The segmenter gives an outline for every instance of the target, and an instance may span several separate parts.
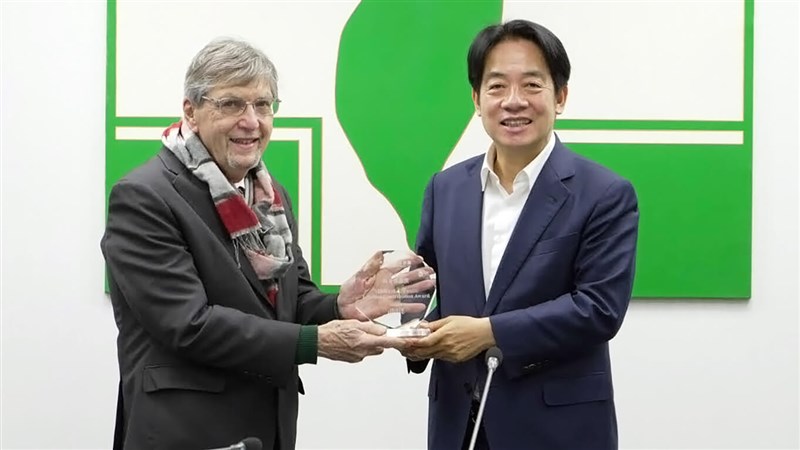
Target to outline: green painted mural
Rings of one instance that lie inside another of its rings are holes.
[[[290,137],[272,141],[264,156],[274,176],[289,188],[296,206],[302,199],[311,205],[299,219],[310,228],[310,262],[313,280],[322,285],[323,249],[322,241],[336,234],[323,232],[323,212],[331,214],[321,179],[332,175],[323,166],[323,151],[333,152],[334,146],[324,141],[323,122],[328,130],[338,121],[371,186],[383,196],[394,209],[402,223],[407,241],[413,245],[418,225],[423,190],[431,175],[443,167],[474,113],[466,73],[466,51],[473,37],[485,24],[501,21],[503,1],[452,1],[434,2],[364,0],[353,9],[341,31],[335,70],[335,115],[323,116],[315,111],[286,118],[285,108],[275,120],[275,129],[309,130],[310,157],[299,155],[300,143]],[[751,289],[753,65],[753,1],[742,1],[744,23],[732,24],[742,30],[742,87],[742,118],[734,120],[660,120],[558,119],[555,130],[567,137],[569,131],[718,132],[738,133],[742,140],[731,143],[681,143],[565,142],[576,151],[607,166],[633,182],[639,196],[641,216],[634,297],[748,299]],[[117,113],[118,82],[117,1],[108,0],[108,54],[106,128],[106,193],[121,176],[153,155],[161,145],[158,139],[118,138],[118,130],[162,129],[178,119],[174,117],[129,117]],[[310,179],[309,188],[300,189],[302,176]],[[331,284],[322,287],[330,292],[338,287]]]
[[[472,39],[480,29],[502,18],[502,1],[410,2],[389,2],[377,0],[366,0],[361,2],[349,19],[342,33],[339,49],[336,79],[336,109],[339,121],[362,164],[370,183],[388,199],[403,222],[409,245],[412,249],[420,217],[422,196],[426,185],[432,175],[441,169],[457,143],[474,113],[466,71],[466,54]]]

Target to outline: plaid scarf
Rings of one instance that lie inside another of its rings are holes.
[[[226,178],[198,136],[179,121],[167,128],[162,135],[162,142],[195,176],[207,184],[218,214],[233,241],[235,253],[238,264],[239,247],[243,250],[256,274],[266,285],[266,293],[270,302],[274,307],[278,289],[277,279],[282,276],[293,263],[292,236],[279,193],[273,189],[271,178],[263,162],[249,171],[244,180],[249,191],[252,192],[250,205]]]

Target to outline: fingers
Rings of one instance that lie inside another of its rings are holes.
[[[381,330],[380,336],[366,331],[360,335],[351,351],[355,352],[354,353],[355,362],[359,362],[369,356],[373,356],[382,354],[386,348],[400,348],[400,343],[394,342],[395,339],[385,337],[385,328],[380,326],[375,325],[375,327],[364,327],[373,329],[368,331],[376,331]]]
[[[319,335],[318,348],[319,356],[333,360],[343,361],[352,363],[360,361],[369,356],[382,354],[385,348],[404,348],[404,343],[399,338],[389,338],[385,336],[386,328],[375,323],[361,322],[354,320],[335,320],[320,326],[318,330]]]
[[[319,327],[320,332],[323,330],[334,333],[341,341],[355,343],[362,335],[379,336],[384,336],[386,332],[386,327],[374,322],[364,322],[353,319],[347,320],[337,320],[331,321]]]
[[[423,313],[427,309],[427,305],[420,303],[405,303],[401,301],[398,301],[393,303],[390,307],[390,312],[398,312],[404,314],[416,314]]]
[[[452,321],[454,316],[448,316],[446,318],[431,322],[428,323],[428,328],[433,332],[441,328]]]
[[[349,325],[357,329],[362,331],[370,335],[377,336],[384,336],[386,332],[386,327],[373,322],[367,322],[353,321],[353,323]]]
[[[440,328],[445,324],[448,319],[437,320],[439,321],[429,322],[424,321],[417,325],[423,328],[427,328],[431,330],[431,334],[422,338],[416,339],[408,343],[409,351],[414,353],[416,357],[423,359],[444,359],[450,348],[454,345],[449,339],[447,333],[436,333],[435,330]]]
[[[359,279],[363,280],[367,280],[373,277],[380,269],[384,262],[383,251],[377,251],[371,256],[357,273],[356,275]]]
[[[403,350],[408,347],[407,339],[394,337],[396,338],[387,337],[383,336],[374,339],[374,344],[382,348],[391,348],[399,350]]]
[[[418,361],[430,358],[425,354],[430,352],[430,349],[417,347],[421,338],[406,338],[405,341],[406,345],[405,349],[401,350],[401,354],[405,357],[413,361]],[[423,326],[427,325],[427,322],[420,322],[419,326]]]
[[[422,257],[412,254],[411,256],[405,257],[392,262],[382,268],[389,270],[393,275],[409,267],[424,264]]]
[[[439,333],[432,332],[429,335],[415,340],[409,343],[410,346],[416,349],[430,348],[438,346],[442,342],[443,336]],[[431,329],[429,323],[427,328]]]
[[[417,351],[407,349],[405,350],[401,350],[401,354],[406,358],[412,361],[421,361],[430,358],[427,358],[419,354]]]
[[[442,352],[439,348],[435,347],[429,348],[414,348],[410,350],[412,351],[406,350],[406,351],[414,356],[415,360],[432,359],[442,359]]]
[[[409,284],[404,285],[400,285],[396,284],[396,288],[401,295],[410,294],[417,294],[424,293],[427,297],[431,297],[433,293],[432,292],[436,285],[435,279],[429,279],[425,279],[420,281],[412,282]]]
[[[418,292],[424,290],[432,289],[435,285],[436,275],[432,268],[427,266],[411,270],[407,273],[397,274],[398,271],[393,271],[393,268],[386,268],[393,274],[392,279],[393,284],[397,287],[401,287],[410,292]],[[410,290],[411,286],[422,282],[424,287],[422,287],[416,290]]]

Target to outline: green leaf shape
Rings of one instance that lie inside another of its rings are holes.
[[[502,15],[502,1],[395,1],[363,0],[354,11],[343,30],[340,42],[336,74],[336,110],[341,126],[358,156],[372,185],[387,198],[398,214],[404,226],[409,245],[412,249],[420,218],[421,203],[425,186],[433,174],[441,169],[462,135],[474,112],[467,75],[466,60],[468,48],[475,36],[484,26],[501,21]]]

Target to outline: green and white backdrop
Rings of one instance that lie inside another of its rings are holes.
[[[108,449],[112,438],[118,376],[115,322],[103,285],[104,263],[99,247],[108,185],[157,151],[160,130],[179,116],[183,74],[192,56],[209,40],[220,35],[240,36],[261,46],[278,64],[283,105],[267,157],[271,167],[290,188],[300,209],[303,245],[313,265],[315,279],[333,289],[376,248],[406,246],[414,233],[422,186],[433,171],[485,150],[488,142],[469,105],[463,55],[474,32],[485,23],[522,16],[545,24],[563,38],[575,68],[566,113],[557,124],[559,134],[576,149],[632,179],[639,192],[642,216],[636,295],[620,332],[611,343],[620,444],[623,449],[735,449],[798,448],[798,220],[798,73],[800,2],[783,0],[484,2],[431,1],[210,1],[0,0],[0,235],[0,449]],[[307,394],[301,397],[297,449],[421,449],[425,446],[427,376],[407,375],[401,355],[391,350],[356,365],[323,360],[300,368]],[[343,245],[343,235],[359,238],[354,249]]]
[[[227,2],[150,2],[109,0],[107,10],[106,188],[158,151],[160,132],[180,115],[183,75],[192,56],[209,40],[222,35],[244,38],[264,50],[278,66],[281,106],[265,159],[272,173],[287,186],[299,215],[300,239],[315,282],[332,291],[376,249],[413,247],[424,187],[433,173],[486,150],[489,143],[471,103],[464,56],[472,38],[484,25],[519,17],[542,23],[561,37],[574,67],[566,110],[555,125],[560,138],[575,150],[615,170],[633,182],[640,198],[641,218],[635,297],[749,299],[751,288],[753,5],[752,1],[642,2],[566,1],[508,2],[498,1],[435,1]]]

